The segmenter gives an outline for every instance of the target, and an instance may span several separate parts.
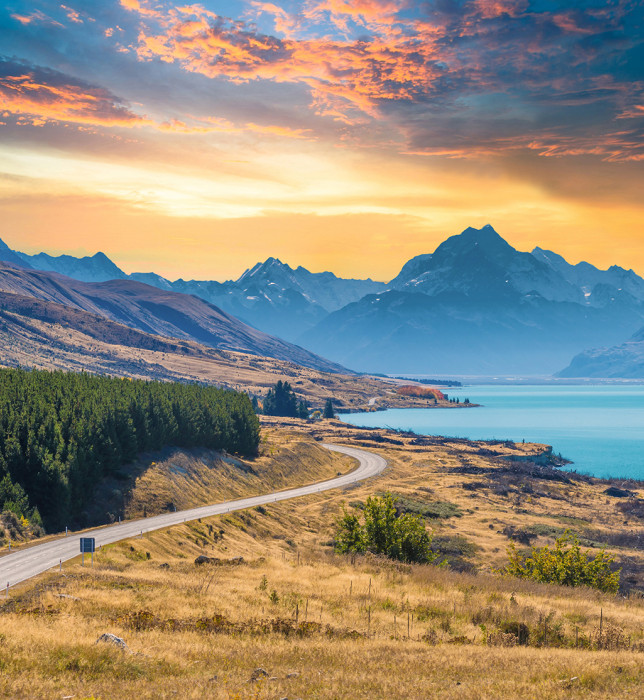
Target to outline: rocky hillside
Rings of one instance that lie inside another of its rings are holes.
[[[49,302],[92,314],[146,333],[162,337],[193,341],[212,347],[277,358],[327,371],[341,371],[341,367],[297,346],[266,334],[245,324],[214,306],[197,297],[158,289],[132,280],[116,280],[99,283],[86,283],[53,273],[18,268],[0,263],[0,291],[21,297],[13,301],[21,307],[21,314],[42,313],[42,308],[35,304],[33,311],[28,310],[29,302],[25,297],[44,302]],[[5,296],[4,304],[11,306],[10,298]]]

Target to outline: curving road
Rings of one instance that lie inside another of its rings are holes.
[[[0,558],[0,589],[20,583],[79,555],[79,536],[95,538],[97,547],[184,522],[302,496],[345,486],[377,475],[385,469],[387,462],[380,456],[357,448],[323,443],[324,448],[353,457],[359,461],[358,468],[344,475],[298,488],[170,513],[139,520],[121,523],[75,534],[18,551]]]

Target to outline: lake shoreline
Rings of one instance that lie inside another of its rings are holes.
[[[414,432],[420,435],[433,435],[481,441],[495,440],[518,443],[524,441],[552,446],[553,452],[566,458],[567,464],[562,469],[606,480],[641,482],[644,478],[644,435],[641,427],[644,423],[644,387],[631,387],[598,385],[579,387],[545,387],[541,385],[513,387],[497,386],[452,388],[449,398],[468,396],[473,404],[450,404],[449,408],[474,406],[485,410],[466,413],[399,408],[382,411],[362,412],[339,416],[346,424]]]

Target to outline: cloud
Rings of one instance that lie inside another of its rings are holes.
[[[78,125],[133,127],[149,125],[151,121],[134,113],[115,96],[105,89],[84,83],[56,71],[5,58],[0,58],[0,96],[2,100],[0,107],[4,115],[17,117],[20,123],[41,126],[52,121],[65,122]]]
[[[140,0],[121,0],[122,5],[139,17],[138,42],[132,47],[140,61],[160,61],[216,81],[247,87],[262,81],[303,86],[308,91],[312,113],[343,126],[364,127],[366,146],[374,124],[388,122],[391,133],[387,143],[399,143],[403,151],[468,156],[503,152],[508,148],[537,149],[542,155],[588,153],[609,159],[640,158],[634,138],[617,136],[614,121],[620,117],[638,118],[642,83],[622,80],[612,68],[621,52],[638,40],[628,34],[629,22],[636,18],[626,6],[603,10],[583,6],[563,11],[537,11],[529,0],[445,0],[421,4],[391,0],[310,0],[291,9],[282,2],[250,2],[249,19],[226,18],[196,3],[179,7]],[[273,21],[273,31],[257,28],[265,14]],[[588,146],[594,132],[598,146]],[[488,107],[496,100],[497,112]],[[585,104],[585,115],[576,109]],[[509,121],[510,135],[503,130]]]
[[[21,14],[15,13],[10,15],[12,19],[17,21],[23,25],[27,25],[40,23],[47,24],[59,27],[63,26],[60,22],[56,21],[39,10],[31,12],[30,14]]]
[[[260,80],[308,85],[314,107],[324,104],[323,113],[337,112],[345,121],[351,121],[351,111],[375,116],[378,103],[384,100],[409,100],[420,94],[431,94],[433,83],[445,72],[436,64],[432,42],[415,37],[389,35],[347,40],[331,37],[296,39],[261,33],[248,23],[219,16],[198,5],[169,10],[157,27],[142,22],[136,53],[141,60],[159,59],[168,63],[177,62],[189,71],[201,74],[213,79],[220,78],[239,84]],[[352,6],[336,2],[328,2],[309,11],[312,18],[318,12],[350,8],[352,13],[380,16],[380,12],[389,11],[394,7],[392,3],[363,2]],[[255,3],[259,10],[269,10],[283,21],[289,16],[279,12],[277,6]]]

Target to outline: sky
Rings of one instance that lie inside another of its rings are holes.
[[[343,276],[391,279],[410,256],[433,251],[442,240],[469,227],[490,224],[517,249],[548,248],[575,262],[586,260],[604,269],[613,263],[644,273],[644,2],[634,0],[559,2],[551,0],[309,0],[168,2],[160,0],[13,1],[0,7],[0,238],[17,251],[83,255],[103,251],[127,272],[152,270],[169,278],[229,279],[269,256],[316,271],[328,269]]]

